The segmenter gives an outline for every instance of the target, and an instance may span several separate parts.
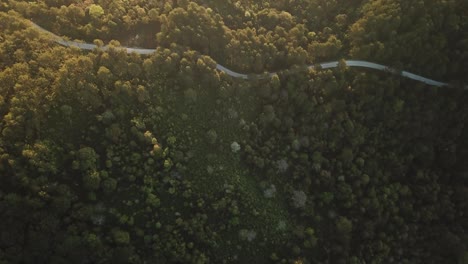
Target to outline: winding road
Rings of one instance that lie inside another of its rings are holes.
[[[345,60],[346,65],[349,67],[361,67],[374,69],[398,74],[404,77],[411,79],[430,85],[439,87],[448,86],[450,85],[447,83],[437,81],[405,71],[398,71],[387,66],[371,62],[359,60]],[[85,50],[92,50],[96,48],[100,48],[105,50],[109,47],[106,46],[100,47],[94,44],[71,41],[66,40],[43,28],[31,21],[29,21],[32,27],[36,28],[41,32],[49,35],[52,40],[61,45],[68,47],[76,47]],[[260,79],[269,78],[276,74],[276,72],[261,74],[244,74],[233,71],[220,64],[216,64],[216,69],[227,74],[228,75],[235,78],[248,79]],[[126,47],[120,47],[126,50],[127,53],[136,53],[142,55],[148,55],[154,53],[156,49],[146,49]],[[333,61],[331,62],[325,62],[307,66],[309,69],[316,68],[328,69],[338,67],[339,63],[338,61]],[[464,89],[468,89],[467,85]]]

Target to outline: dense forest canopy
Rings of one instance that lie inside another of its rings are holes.
[[[459,87],[468,84],[468,2],[461,0],[372,0],[338,1],[323,0],[231,1],[55,0],[35,1],[10,0],[0,3],[0,218],[0,263],[398,263],[468,263],[468,93]],[[387,73],[341,66],[333,70],[305,69],[304,65],[342,59],[362,59],[403,69],[452,84],[448,87],[433,87]],[[87,51],[61,46],[30,25],[29,20],[64,38],[110,46]],[[216,63],[249,74],[278,71],[272,78],[240,80],[216,70]],[[156,49],[152,55],[127,54],[120,45]]]

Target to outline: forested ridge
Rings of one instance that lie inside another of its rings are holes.
[[[292,69],[294,72],[314,69],[328,69],[340,67],[358,67],[379,70],[384,72],[398,75],[426,84],[439,87],[456,87],[468,90],[468,85],[458,84],[451,84],[437,81],[415,74],[405,71],[400,70],[383,65],[371,62],[359,60],[343,60],[337,61],[333,61],[311,64],[300,67],[296,67]],[[105,51],[109,48],[109,45],[105,45],[100,41],[95,41],[95,43],[88,43],[81,41],[73,41],[57,35],[43,28],[32,21],[26,22],[43,34],[47,35],[50,40],[65,47],[76,48],[83,50],[90,50],[101,49]],[[215,68],[220,71],[232,77],[250,80],[255,79],[257,80],[262,79],[271,78],[278,74],[278,72],[265,72],[258,74],[248,73],[250,74],[238,73],[218,63],[215,63]],[[149,55],[155,52],[157,49],[151,49],[134,47],[120,46],[112,46],[126,51],[126,53],[135,53],[141,55]],[[285,69],[288,71],[291,73],[291,69]]]
[[[48,0],[34,2],[11,0],[0,3],[0,118],[0,263],[429,263],[468,263],[468,125],[468,93],[458,87],[468,83],[468,2],[459,0],[291,1],[164,1]],[[344,64],[333,70],[294,70],[310,64],[347,58],[373,61],[453,84],[453,88],[429,86],[389,74],[361,69],[350,69]],[[30,26],[28,18],[58,35],[109,46],[106,50],[83,51],[58,45]],[[240,80],[215,70],[216,61],[240,72],[261,73],[281,70],[269,80]],[[119,45],[157,49],[152,55],[127,54]]]

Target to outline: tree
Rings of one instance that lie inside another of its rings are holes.
[[[101,182],[101,178],[100,177],[99,172],[95,171],[90,171],[83,176],[83,183],[86,189],[92,191],[97,190],[99,187]]]
[[[117,186],[117,181],[115,179],[111,178],[106,178],[108,179],[103,180],[101,186],[102,184],[103,191],[107,194],[111,194],[116,190]]]
[[[84,147],[80,149],[79,148],[77,155],[77,160],[75,160],[75,164],[77,165],[76,169],[79,169],[78,168],[83,171],[87,171],[89,170],[96,169],[96,164],[98,156],[99,157],[96,153],[93,148],[89,147]]]
[[[93,4],[88,7],[89,13],[94,19],[98,19],[99,18],[103,15],[104,15],[104,9],[99,5]]]
[[[130,243],[130,236],[128,232],[119,229],[115,229],[111,231],[113,240],[113,242],[119,245],[126,245]]]
[[[353,161],[354,157],[354,155],[352,149],[348,148],[344,148],[342,151],[341,155],[341,159],[345,164],[349,164]]]

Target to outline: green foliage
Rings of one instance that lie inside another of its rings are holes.
[[[216,131],[215,131],[212,129],[210,129],[207,133],[206,135],[209,142],[209,143],[214,144],[215,144],[217,139],[217,135]]]
[[[28,163],[37,168],[38,173],[49,173],[54,174],[58,172],[58,157],[54,156],[55,152],[50,150],[56,149],[53,143],[49,141],[36,142],[33,146],[28,145],[24,148],[22,152],[22,156],[28,159]]]
[[[99,5],[93,4],[88,7],[89,11],[89,14],[94,18],[98,18],[104,15],[104,9]]]
[[[112,234],[113,242],[120,245],[125,245],[130,243],[130,236],[128,232],[116,229],[114,230],[112,230]]]
[[[83,171],[91,170],[96,168],[96,164],[98,156],[92,147],[85,147],[78,150],[77,156],[78,168]]]
[[[160,206],[160,200],[156,195],[149,193],[151,194],[148,194],[146,202],[149,206],[158,207]]]
[[[348,148],[344,148],[341,154],[341,160],[342,160],[346,163],[348,164],[352,162],[354,157],[352,149]]]
[[[168,159],[164,160],[164,169],[167,171],[171,169],[173,165],[173,163],[171,159]]]
[[[90,171],[83,176],[83,183],[86,189],[87,188],[89,190],[96,190],[99,188],[101,180],[99,173],[100,172],[94,171]]]
[[[163,148],[162,150],[161,146],[157,143],[153,145],[153,150],[151,152],[155,157],[160,158],[164,157],[163,152]]]
[[[2,222],[0,229],[0,263],[265,263],[267,259],[280,263],[466,263],[467,160],[467,94],[458,89],[431,88],[386,74],[346,68],[342,59],[352,57],[410,69],[445,80],[466,81],[467,44],[466,1],[387,1],[203,1],[203,5],[192,1],[101,1],[84,5],[69,1],[38,1],[11,0],[0,4],[0,207]],[[87,51],[53,45],[48,35],[40,34],[11,9],[58,34],[108,47]],[[277,71],[269,80],[239,80],[216,70],[216,62],[245,73]],[[341,61],[338,70],[305,69],[304,65],[334,59]],[[152,55],[127,54],[121,46],[158,47]]]
[[[108,179],[103,180],[101,184],[103,191],[108,194],[112,194],[116,189],[117,185],[117,181],[115,179],[111,178],[106,178]]]
[[[185,99],[189,102],[196,102],[197,100],[197,92],[193,89],[189,88],[191,89],[186,90],[184,93]]]
[[[352,230],[352,222],[345,217],[339,217],[336,223],[336,226],[337,230],[340,234],[347,235],[351,234]]]

